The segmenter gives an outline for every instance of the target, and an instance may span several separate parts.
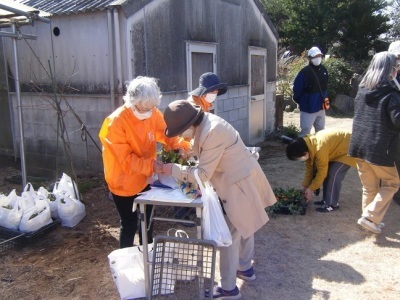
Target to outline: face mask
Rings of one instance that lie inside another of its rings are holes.
[[[195,130],[194,126],[190,126],[188,129],[183,132],[180,136],[186,139],[187,138],[193,139]]]
[[[152,110],[149,111],[144,113],[140,113],[134,109],[132,109],[135,116],[137,118],[140,120],[144,120],[150,118],[152,115]]]
[[[309,158],[309,154],[307,152],[307,154],[297,159],[300,161],[305,161]]]
[[[208,93],[205,98],[205,100],[209,103],[213,103],[215,100],[217,96],[217,94],[214,94]]]
[[[319,66],[321,64],[322,60],[322,59],[321,57],[317,57],[312,59],[311,60],[312,64],[316,66]]]

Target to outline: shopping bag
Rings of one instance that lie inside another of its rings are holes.
[[[19,207],[18,202],[18,197],[14,189],[8,196],[0,195],[0,226],[4,227],[9,229],[18,230],[22,216],[22,211]]]
[[[53,192],[58,193],[64,195],[69,195],[71,198],[76,199],[80,201],[81,200],[77,185],[76,184],[67,174],[63,173],[63,174],[60,180],[55,188],[55,192],[53,189]]]
[[[85,205],[80,201],[76,199],[71,198],[66,195],[60,197],[57,203],[58,209],[58,214],[61,221],[61,225],[65,227],[73,227],[77,225],[86,215]]]
[[[214,240],[217,244],[218,247],[226,247],[232,245],[232,237],[224,217],[221,205],[220,205],[218,196],[209,182],[202,182],[198,175],[198,169],[195,169],[194,174],[200,188],[202,196],[201,197],[203,204],[203,235],[204,239]]]
[[[50,192],[45,188],[44,187],[40,187],[37,192],[39,198],[46,200],[49,203],[51,212],[51,217],[54,219],[59,219],[58,208],[59,197],[57,197],[54,193]]]
[[[51,223],[52,221],[51,216],[50,207],[48,202],[44,200],[35,200],[35,205],[31,208],[23,212],[23,213],[19,227],[19,230],[23,232],[32,232],[37,230]]]
[[[125,299],[142,298],[146,297],[145,290],[144,264],[143,257],[143,249],[142,245],[115,250],[108,255],[109,265],[113,280],[118,290],[121,300]],[[163,284],[168,286],[170,288],[163,287],[162,290],[172,290],[175,283],[172,279],[163,279]],[[148,256],[150,262],[153,255],[153,244],[148,244]]]

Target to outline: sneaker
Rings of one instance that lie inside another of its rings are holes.
[[[256,279],[255,273],[253,267],[251,267],[251,268],[245,271],[241,271],[237,270],[236,277],[237,277],[243,280],[248,281],[252,281]]]
[[[318,208],[316,208],[316,211],[325,213],[334,211],[339,209],[339,205],[335,206],[329,205],[331,206],[325,206]]]
[[[380,234],[381,232],[381,228],[377,227],[379,226],[377,225],[366,218],[364,217],[360,217],[362,218],[358,219],[357,223],[363,227],[365,229],[377,234]]]
[[[317,205],[322,205],[320,206],[325,205],[325,201],[323,200],[319,200],[321,201],[315,201],[314,204]]]
[[[222,288],[218,286],[214,286],[212,298],[217,299],[239,299],[241,298],[241,294],[237,286],[232,290],[230,291],[223,290]],[[210,298],[210,291],[208,290],[205,291],[205,296],[206,298]]]

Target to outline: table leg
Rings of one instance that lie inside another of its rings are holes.
[[[151,297],[151,285],[150,283],[151,279],[151,275],[150,268],[151,264],[149,263],[148,254],[148,249],[147,228],[146,206],[144,203],[140,203],[140,216],[141,228],[143,247],[143,253],[144,271],[145,285],[146,299],[150,299]]]
[[[203,227],[202,221],[203,223],[202,214],[202,208],[200,207],[196,207],[196,215],[197,219],[198,219],[196,223],[197,223],[197,239],[202,239],[202,225]]]

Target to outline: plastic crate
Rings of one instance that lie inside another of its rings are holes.
[[[26,233],[23,237],[24,244],[25,243],[31,243],[36,242],[36,241],[41,239],[43,236],[44,235],[53,230],[54,230],[61,221],[58,219],[54,219],[53,222],[35,231],[28,233]]]
[[[44,235],[53,230],[54,230],[60,222],[58,219],[45,226],[35,231],[27,233],[2,227],[0,227],[0,252],[11,248],[15,246],[22,246],[33,243],[43,238],[43,234]]]
[[[27,234],[19,231],[9,229],[2,227],[0,227],[0,253],[7,250],[12,248],[18,245],[22,245],[22,238]]]

